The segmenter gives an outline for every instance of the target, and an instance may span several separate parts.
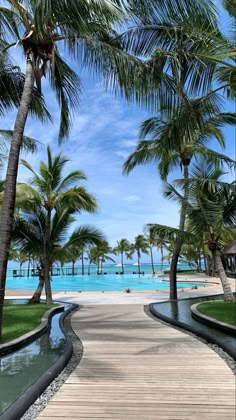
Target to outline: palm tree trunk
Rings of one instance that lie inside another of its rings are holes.
[[[221,256],[221,252],[218,250],[217,249],[214,253],[214,259],[216,263],[216,267],[218,271],[221,281],[223,289],[224,295],[224,301],[234,301],[235,299],[228,280],[226,276],[224,268],[222,263]]]
[[[34,83],[34,73],[32,63],[29,57],[27,57],[27,62],[25,80],[22,96],[14,127],[13,137],[10,150],[5,184],[0,223],[0,239],[1,237],[0,246],[0,339],[2,335],[2,323],[3,307],[5,295],[5,290],[7,266],[8,262],[14,211],[16,191],[16,182],[18,169],[20,150],[22,142],[22,138],[31,102]]]
[[[75,261],[72,261],[72,276],[76,275],[75,274]]]
[[[49,250],[50,245],[51,225],[51,211],[50,207],[47,211],[46,225],[44,243],[44,271],[45,283],[46,303],[48,304],[52,304],[52,297],[51,286],[50,271]]]
[[[161,272],[163,272],[163,264],[164,258],[163,251],[163,247],[162,244],[160,249],[161,251]]]
[[[140,254],[138,249],[137,253],[138,263],[138,274],[140,274]]]
[[[27,271],[27,276],[29,279],[30,268],[31,260],[30,255],[29,253],[29,257]]]
[[[123,256],[123,252],[121,252],[121,263],[122,269],[122,273],[124,273],[124,269]]]
[[[150,246],[150,250],[151,262],[152,270],[152,274],[155,274],[154,264],[153,259],[153,253],[152,246]]]
[[[22,268],[23,262],[21,262],[20,265],[20,276],[21,278]]]
[[[32,303],[40,303],[40,301],[44,285],[45,281],[44,275],[44,271],[42,267],[39,271],[39,282],[37,288],[29,302]]]
[[[84,255],[83,250],[81,256],[82,271],[82,275],[84,275]]]
[[[177,267],[178,261],[182,246],[183,241],[182,240],[181,234],[177,236],[176,241],[173,252],[170,268],[169,278],[170,282],[170,300],[177,300]],[[184,231],[185,224],[186,214],[184,206],[182,206],[180,216],[179,228],[180,232]],[[188,179],[188,165],[184,165],[184,179]],[[188,196],[188,190],[186,186],[185,187],[184,196],[186,200]]]
[[[64,264],[61,264],[61,272],[63,276],[65,275],[64,272]]]

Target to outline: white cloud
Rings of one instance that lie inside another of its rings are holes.
[[[125,201],[136,202],[141,200],[140,196],[134,195],[131,195],[127,196],[123,198]]]

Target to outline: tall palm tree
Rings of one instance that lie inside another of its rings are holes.
[[[149,253],[149,245],[147,240],[144,236],[144,235],[139,234],[141,235],[137,235],[134,239],[134,243],[131,246],[136,253],[137,254],[138,270],[138,274],[142,273],[141,272],[140,267],[141,255],[142,253],[148,255]]]
[[[172,116],[168,111],[166,115],[162,112],[162,115],[148,119],[142,125],[140,131],[140,138],[152,136],[150,140],[140,140],[135,150],[126,160],[124,164],[124,173],[128,173],[137,165],[152,162],[158,162],[158,169],[162,180],[165,180],[172,169],[179,166],[183,171],[184,178],[188,179],[189,166],[193,157],[206,156],[211,160],[217,162],[224,161],[231,164],[233,160],[206,147],[206,145],[211,138],[215,138],[221,146],[224,147],[224,139],[222,131],[223,124],[235,124],[236,120],[236,113],[220,113],[222,105],[219,96],[215,93],[210,94],[204,97],[195,99],[185,98],[172,111]],[[170,268],[170,299],[177,299],[176,273],[178,260],[181,250],[182,243],[180,239],[177,235]],[[179,227],[180,231],[184,230],[185,222],[185,210],[182,205],[180,216]],[[186,198],[188,193],[187,183],[185,189]]]
[[[120,22],[127,16],[119,6],[120,1],[92,0],[85,0],[81,2],[62,0],[56,2],[45,0],[40,1],[5,0],[4,6],[0,6],[0,36],[4,35],[5,50],[13,46],[20,47],[25,57],[26,68],[23,88],[18,111],[16,118],[8,163],[6,178],[6,187],[3,200],[0,225],[0,307],[2,307],[4,300],[7,263],[10,245],[14,211],[16,183],[19,159],[19,155],[23,134],[32,100],[34,85],[41,91],[41,78],[48,75],[51,86],[54,91],[61,110],[61,117],[59,135],[59,141],[68,136],[71,125],[71,112],[78,109],[81,86],[80,79],[58,52],[61,48],[89,69],[94,68],[96,73],[104,77],[106,84],[116,89],[120,84],[125,90],[124,81],[127,75],[131,76],[133,72],[129,65],[130,59],[127,53],[122,52],[121,44],[117,38],[113,27]],[[0,308],[0,325],[2,317]]]
[[[124,273],[124,255],[126,255],[130,248],[130,244],[128,240],[124,238],[120,239],[122,240],[117,241],[117,246],[113,248],[113,251],[112,251],[116,256],[117,254],[121,256],[121,260],[122,274]]]
[[[78,211],[84,210],[88,212],[94,212],[96,209],[96,202],[94,197],[86,191],[85,187],[80,187],[76,185],[78,181],[87,179],[85,175],[82,171],[75,171],[70,173],[63,177],[63,170],[65,165],[68,161],[61,153],[53,158],[49,146],[47,149],[47,163],[43,162],[40,163],[39,173],[36,172],[28,162],[22,160],[22,163],[33,175],[30,181],[30,185],[26,184],[19,185],[17,194],[22,198],[22,202],[18,198],[18,205],[27,210],[33,209],[37,207],[42,208],[46,215],[46,220],[44,226],[44,243],[42,255],[42,259],[44,271],[46,298],[47,303],[52,302],[51,290],[51,286],[49,274],[50,270],[49,263],[49,256],[50,240],[52,225],[52,220],[53,212],[63,206],[72,213]],[[24,194],[26,192],[26,198]]]
[[[235,182],[230,184],[219,180],[224,173],[219,168],[215,168],[214,165],[202,161],[192,169],[193,176],[184,182],[188,184],[189,193],[187,201],[172,185],[167,185],[166,190],[166,195],[170,198],[183,202],[186,209],[189,223],[188,224],[189,232],[197,238],[205,236],[206,242],[215,260],[217,270],[221,279],[225,300],[233,300],[234,297],[225,273],[221,257],[222,249],[224,245],[222,241],[224,235],[232,235],[232,228],[236,223],[236,209]],[[183,186],[183,181],[176,181],[176,185]]]

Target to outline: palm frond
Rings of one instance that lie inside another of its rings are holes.
[[[41,143],[37,140],[31,137],[27,136],[23,136],[22,143],[22,149],[28,152],[34,153],[37,152],[39,145],[41,145]],[[13,136],[13,131],[9,130],[0,130],[0,142],[5,141],[9,144],[12,140]]]
[[[71,113],[77,111],[80,102],[81,86],[81,82],[78,76],[59,55],[58,53],[55,53],[55,66],[53,74],[51,73],[50,79],[52,87],[55,91],[57,98],[61,108],[61,113],[59,135],[59,142],[61,142],[63,138],[68,137],[72,122]]]

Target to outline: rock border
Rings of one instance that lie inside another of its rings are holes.
[[[77,309],[78,305],[70,304],[72,306],[64,312],[60,318],[60,326],[65,336],[65,348],[63,353],[55,363],[45,372],[23,393],[1,416],[1,420],[20,420],[21,418],[28,409],[65,367],[69,361],[71,357],[73,351],[72,342],[70,337],[64,327],[64,321],[67,315],[75,309]]]
[[[26,333],[15,339],[0,345],[0,356],[3,356],[12,352],[24,346],[32,341],[33,341],[45,332],[46,332],[49,326],[49,322],[53,315],[57,313],[65,311],[64,310],[64,305],[61,305],[54,308],[52,308],[45,312],[45,313],[41,319],[41,323],[35,328],[27,333]]]
[[[198,321],[199,321],[207,325],[212,326],[219,329],[224,331],[225,332],[232,334],[236,336],[236,326],[231,325],[215,319],[206,315],[201,313],[197,308],[200,304],[205,303],[203,302],[195,304],[194,303],[191,307],[192,317]],[[207,301],[207,303],[216,302],[214,301]]]

